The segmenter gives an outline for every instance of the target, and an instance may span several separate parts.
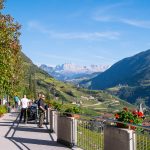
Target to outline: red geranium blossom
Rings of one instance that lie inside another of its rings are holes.
[[[116,119],[120,118],[119,117],[119,115],[117,114],[115,114]]]
[[[132,113],[134,115],[138,115],[138,112],[135,110],[133,110]]]
[[[143,117],[143,113],[142,112],[138,112],[138,116],[141,117]]]
[[[133,123],[133,120],[130,120],[130,123]]]
[[[128,123],[131,124],[133,124],[131,127],[131,129],[136,129],[136,127],[134,127],[134,124],[137,125],[141,125],[143,121],[143,116],[144,116],[142,112],[139,111],[139,112],[136,110],[132,110],[125,108],[123,108],[123,110],[116,113],[115,116],[116,120],[120,122],[116,122],[117,126],[121,127],[121,125],[122,123],[122,127],[127,127],[131,125],[128,125]],[[121,124],[118,123],[122,122]]]

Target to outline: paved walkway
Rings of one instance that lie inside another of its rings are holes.
[[[5,150],[69,150],[69,148],[67,148],[64,146],[56,142],[56,138],[54,133],[51,134],[48,130],[49,127],[46,125],[45,124],[44,128],[38,128],[36,124],[31,122],[27,124],[22,124],[24,123],[19,124],[18,121],[18,113],[14,112],[6,114],[1,118],[0,119],[0,149]]]

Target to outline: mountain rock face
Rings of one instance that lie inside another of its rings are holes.
[[[100,66],[96,65],[92,65],[88,67],[86,66],[80,66],[70,63],[64,63],[66,64],[58,65],[55,67],[51,67],[43,64],[39,67],[42,69],[47,72],[52,76],[57,79],[62,81],[71,80],[76,78],[80,78],[81,76],[81,78],[88,75],[99,72],[102,72],[109,68],[109,66],[107,65],[102,65]]]

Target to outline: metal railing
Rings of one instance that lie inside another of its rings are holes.
[[[112,126],[116,127],[116,123],[121,123],[123,122],[121,122],[114,120],[108,120],[102,121],[92,120],[79,119],[77,122],[77,146],[85,150],[104,150],[104,127],[107,126]],[[135,138],[133,142],[133,150],[150,150],[150,127],[141,126],[139,125],[134,125],[129,123],[122,123],[124,124],[127,126],[129,130],[134,129],[134,132]]]
[[[135,127],[138,129],[134,132],[136,132],[136,149],[139,150],[150,150],[150,128],[140,127]]]
[[[111,140],[108,128],[111,126],[112,131],[113,129],[113,134],[116,134],[118,130],[116,126],[117,123],[124,124],[125,124],[128,129],[133,131],[130,131],[131,135],[132,133],[131,137],[130,144],[128,144],[132,147],[132,150],[146,150],[150,150],[150,127],[147,127],[139,125],[135,125],[133,124],[120,122],[113,119],[108,119],[103,121],[97,119],[89,120],[87,116],[82,116],[76,120],[74,125],[69,125],[71,126],[73,130],[71,130],[72,139],[75,139],[75,141],[70,140],[68,141],[70,142],[74,145],[84,150],[104,150],[106,145],[107,145],[107,139]],[[57,122],[57,115],[55,115],[52,113],[50,113],[50,127],[52,126],[53,131],[57,134],[57,127],[56,123],[54,126],[55,119]],[[58,115],[61,116],[65,114],[61,113]],[[66,130],[65,136],[67,136],[66,132],[69,129],[64,129]],[[126,138],[126,143],[129,143],[129,142]],[[121,130],[118,132],[122,133],[122,130],[118,129]],[[60,128],[63,126],[59,125]],[[75,134],[76,132],[77,130],[77,135]],[[67,116],[65,115],[67,118],[68,116],[67,114]],[[121,140],[117,140],[118,142]],[[70,113],[69,118],[71,115]],[[106,133],[107,133],[109,134],[105,134]],[[104,143],[106,144],[105,146]],[[127,149],[130,150],[131,150],[131,149]],[[55,130],[56,128],[56,132]]]
[[[81,120],[81,119],[77,121],[77,146],[85,150],[103,150],[104,148],[104,132],[103,128],[104,126],[103,122],[99,121],[93,121]]]

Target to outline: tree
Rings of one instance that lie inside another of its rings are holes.
[[[10,95],[14,93],[14,91],[16,91],[19,85],[19,83],[22,71],[21,55],[21,46],[19,40],[20,33],[19,30],[21,26],[17,23],[13,21],[15,20],[9,15],[4,15],[0,12],[0,90],[1,94],[8,94]],[[3,9],[3,0],[0,0],[0,11]]]

